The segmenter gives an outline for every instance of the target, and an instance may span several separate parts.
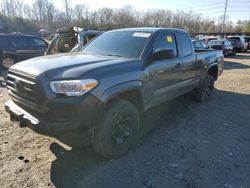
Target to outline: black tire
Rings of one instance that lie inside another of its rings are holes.
[[[212,75],[208,75],[203,84],[203,85],[198,88],[197,87],[196,96],[196,100],[200,102],[205,102],[211,99],[214,87],[214,77]]]
[[[14,56],[6,54],[4,54],[2,58],[1,65],[2,70],[8,70],[10,67],[11,66],[15,64],[16,62],[16,60]]]
[[[131,103],[126,101],[120,100],[116,100],[109,103],[105,109],[101,118],[98,124],[93,128],[92,144],[97,153],[103,156],[103,157],[113,159],[118,158],[127,153],[130,148],[136,143],[139,134],[140,126],[140,118],[139,113],[135,106]]]

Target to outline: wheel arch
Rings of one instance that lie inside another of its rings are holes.
[[[132,82],[128,82],[117,85],[110,88],[106,90],[102,96],[101,95],[101,100],[107,103],[113,100],[118,99],[124,100],[130,102],[135,105],[135,106],[139,112],[145,111],[144,110],[144,104],[142,88],[142,82],[140,81],[130,81]]]
[[[215,81],[218,79],[218,72],[219,68],[218,70],[218,64],[216,63],[214,63],[209,66],[208,67],[208,74],[213,76]]]

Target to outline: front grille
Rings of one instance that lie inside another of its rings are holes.
[[[41,89],[39,87],[35,78],[31,77],[25,75],[10,71],[7,76],[7,88],[10,95],[13,100],[23,104],[31,108],[36,109],[40,107],[43,97],[43,93]]]

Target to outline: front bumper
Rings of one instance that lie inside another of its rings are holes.
[[[47,113],[41,114],[25,108],[11,100],[7,101],[5,104],[5,109],[10,115],[10,120],[15,123],[19,125],[19,127],[28,127],[37,133],[49,136],[55,136],[60,135],[74,131],[83,131],[88,129],[95,124],[105,104],[90,94],[87,94],[87,96],[80,97],[62,98],[56,98],[51,101],[49,107],[50,110]]]

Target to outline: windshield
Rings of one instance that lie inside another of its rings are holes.
[[[139,58],[151,33],[140,32],[126,31],[115,31],[113,32],[107,32],[98,37],[94,40],[82,50],[82,53],[91,54],[99,54],[103,55],[114,56],[130,58]]]

